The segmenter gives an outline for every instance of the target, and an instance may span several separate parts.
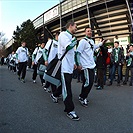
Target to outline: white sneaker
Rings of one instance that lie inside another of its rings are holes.
[[[88,103],[87,99],[82,99],[84,98],[79,97],[79,102],[80,102],[82,106],[87,107],[88,107]]]
[[[46,86],[45,85],[45,83],[42,83],[42,87]]]
[[[33,80],[33,83],[36,83],[36,80]]]
[[[43,88],[45,92],[47,92],[51,93],[51,90],[48,88],[45,87]]]
[[[58,103],[58,98],[56,97],[52,94],[50,96],[54,103]]]

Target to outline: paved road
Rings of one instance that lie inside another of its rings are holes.
[[[76,80],[73,80],[72,84],[73,92],[73,100],[75,104],[75,109],[78,114],[80,118],[80,121],[73,121],[69,119],[63,111],[64,107],[63,103],[60,99],[59,104],[53,103],[50,98],[50,94],[45,92],[42,88],[40,84],[39,77],[37,80],[37,84],[33,84],[31,78],[32,72],[27,70],[26,83],[22,83],[18,80],[16,75],[9,71],[6,66],[0,66],[0,133],[133,133],[133,115],[132,117],[133,109],[133,87],[126,86],[118,87],[114,84],[113,86],[109,87],[105,86],[105,90],[95,90],[94,86],[88,98],[90,101],[88,108],[82,107],[78,101],[78,97],[81,87],[81,83],[76,83]]]

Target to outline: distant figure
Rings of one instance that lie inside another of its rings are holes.
[[[118,74],[117,86],[120,86],[121,72],[122,67],[124,60],[124,55],[123,50],[119,47],[119,43],[120,42],[116,41],[114,43],[114,48],[112,50],[111,59],[112,67],[111,74],[110,79],[111,77],[110,82],[108,85],[109,86],[111,86],[113,82],[115,76],[116,70],[117,68]]]
[[[26,68],[27,66],[28,56],[29,54],[27,46],[26,48],[26,43],[24,42],[22,42],[21,47],[18,48],[16,52],[16,57],[18,61],[18,67],[19,65],[18,70],[18,79],[20,80],[21,79],[21,82],[24,83],[25,83]],[[21,72],[22,74],[22,75],[20,79]]]
[[[2,54],[1,61],[1,67],[4,63],[4,56]]]

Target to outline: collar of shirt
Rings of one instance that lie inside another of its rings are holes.
[[[87,39],[91,39],[91,37],[85,36]]]
[[[45,48],[42,48],[40,45],[40,49],[43,49]]]
[[[69,30],[66,30],[66,33],[67,31],[70,35],[74,36],[72,33],[71,34]]]
[[[53,41],[54,39],[57,43],[59,41],[54,38]]]

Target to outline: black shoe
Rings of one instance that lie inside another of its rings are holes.
[[[20,80],[22,81],[20,82],[25,83],[25,80],[23,79]]]
[[[18,80],[20,80],[20,76],[18,76]]]
[[[42,87],[45,87],[45,83],[42,83]]]
[[[123,81],[123,85],[126,85],[128,83],[124,82]]]
[[[95,89],[97,90],[101,90],[104,89],[100,86],[99,86]]]
[[[96,87],[98,87],[98,85],[93,85]]]
[[[130,83],[129,86],[132,86],[132,83]]]
[[[107,86],[111,86],[112,85],[111,81]]]
[[[72,111],[68,113],[67,112],[67,116],[71,119],[77,121],[80,119],[76,113],[74,112],[76,111]]]

